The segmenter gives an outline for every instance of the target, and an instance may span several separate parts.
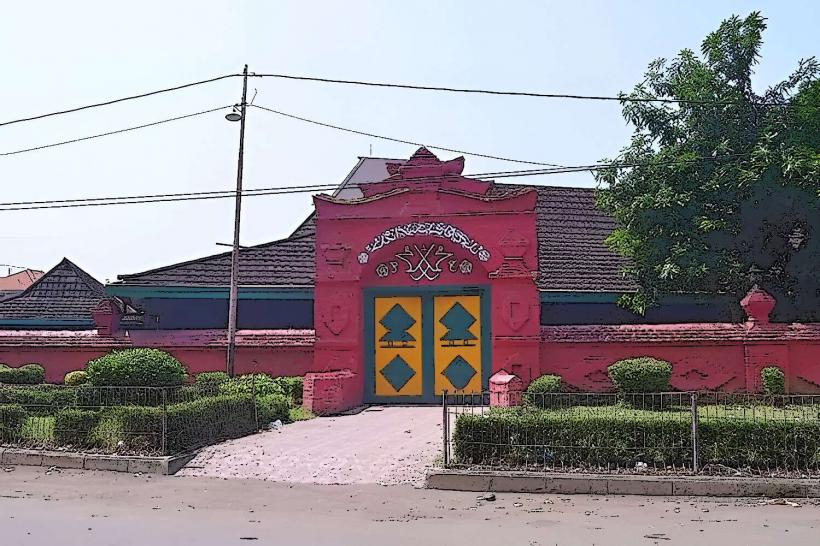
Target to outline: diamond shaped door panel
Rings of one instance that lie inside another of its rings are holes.
[[[480,296],[472,295],[458,295],[456,296],[435,296],[434,301],[434,368],[435,378],[434,389],[435,395],[440,395],[445,389],[449,392],[456,392],[469,394],[481,392],[481,372],[482,368]]]
[[[375,388],[375,395],[380,397],[401,396],[422,396],[422,336],[421,297],[374,297],[375,341],[374,346]]]

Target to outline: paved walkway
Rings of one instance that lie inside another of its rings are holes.
[[[225,478],[250,478],[294,483],[337,484],[377,483],[385,485],[402,484],[423,485],[425,470],[441,452],[441,407],[398,407],[371,407],[355,415],[319,418],[287,425],[280,432],[268,431],[209,447],[200,452],[179,474],[185,476],[209,476]]]

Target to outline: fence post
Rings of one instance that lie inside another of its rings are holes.
[[[257,396],[256,395],[255,383],[256,373],[251,374],[252,391],[252,395],[254,414],[255,430],[259,432],[260,428],[258,414]]]
[[[167,455],[167,387],[163,387],[161,391],[162,411],[162,425],[161,448],[162,456]]]
[[[698,474],[699,468],[699,449],[698,426],[698,397],[697,392],[693,392],[690,394],[691,406],[691,434],[692,442],[693,464],[693,472]]]
[[[449,464],[449,423],[447,397],[447,390],[445,389],[442,394],[442,408],[443,414],[442,416],[443,420],[442,424],[443,442],[443,449],[444,465],[446,468]]]

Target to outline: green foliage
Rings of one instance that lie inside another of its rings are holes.
[[[0,388],[0,404],[18,404],[25,407],[31,414],[50,414],[60,409],[74,405],[76,398],[76,388],[44,384],[42,385],[34,385]]]
[[[758,95],[753,89],[751,77],[759,58],[766,21],[756,11],[745,18],[731,17],[703,41],[700,55],[685,49],[675,58],[651,61],[644,79],[625,97],[643,99],[671,99],[685,102],[623,102],[623,117],[635,127],[631,141],[614,161],[634,166],[598,171],[598,206],[615,218],[619,226],[606,241],[610,247],[630,260],[625,271],[641,288],[621,298],[621,305],[641,314],[664,294],[681,292],[740,295],[755,281],[775,296],[778,304],[774,314],[778,320],[820,321],[820,282],[811,272],[820,260],[820,101],[820,64],[813,58],[801,61],[793,74]],[[752,267],[762,272],[750,277]]]
[[[554,406],[558,402],[555,398],[554,394],[562,392],[562,381],[561,376],[557,375],[544,374],[532,381],[528,386],[523,400],[525,404],[546,407]]]
[[[73,408],[69,408],[58,411],[54,416],[54,430],[53,434],[55,442],[61,446],[86,447],[93,445],[92,433],[99,420],[99,413],[95,411]]]
[[[486,414],[462,414],[457,418],[453,437],[455,461],[463,464],[502,465],[512,466],[548,465],[569,467],[634,467],[638,461],[663,467],[691,465],[691,426],[686,412],[626,411],[621,408],[587,408],[594,411],[511,410],[490,412]],[[723,465],[734,468],[820,468],[820,420],[755,419],[746,417],[744,411],[732,417],[701,417],[698,428],[701,464]]]
[[[761,369],[761,376],[764,392],[769,395],[781,395],[785,394],[785,374],[780,368],[772,366]]]
[[[298,405],[301,404],[303,397],[303,392],[304,378],[300,376],[282,376],[274,378],[274,381],[279,384],[284,395],[288,396],[294,405]]]
[[[285,395],[277,394],[270,394],[258,398],[257,405],[258,418],[260,427],[265,427],[278,419],[284,423],[290,422],[291,399]]]
[[[209,389],[215,389],[224,383],[230,380],[229,376],[226,372],[216,371],[211,372],[203,372],[196,375],[194,381],[197,386]]]
[[[256,396],[265,396],[275,394],[287,396],[295,403],[301,402],[303,387],[303,377],[291,376],[271,377],[269,374],[248,374],[239,376],[221,384],[218,391],[223,394],[252,394],[255,389]]]
[[[253,398],[248,395],[240,394],[205,397],[168,406],[166,425],[167,429],[166,452],[171,453],[180,452],[249,434],[256,430]],[[93,443],[104,450],[122,452],[159,453],[162,449],[162,409],[156,407],[134,406],[121,406],[103,410],[98,426],[92,434]]]
[[[17,441],[21,437],[23,424],[27,417],[28,413],[23,407],[17,404],[2,404],[0,407],[0,443],[12,443]]]
[[[311,411],[307,409],[302,406],[298,406],[290,409],[289,416],[289,421],[294,422],[303,421],[312,419],[316,417]]]
[[[64,384],[68,386],[78,386],[83,384],[88,383],[87,372],[83,370],[75,370],[67,373],[64,378]]]
[[[664,392],[670,389],[669,382],[671,375],[672,367],[670,363],[650,357],[637,357],[639,358],[626,359],[618,361],[608,367],[608,375],[618,390],[623,393],[643,393]]]
[[[181,385],[186,377],[186,370],[179,361],[170,354],[156,349],[142,348],[116,350],[88,363],[86,367],[87,376],[90,383],[95,386],[142,386],[146,387],[175,386]]]
[[[4,364],[0,364],[0,383],[23,385],[30,385],[43,383],[45,379],[45,371],[43,367],[38,364],[28,364],[15,368],[9,367]]]

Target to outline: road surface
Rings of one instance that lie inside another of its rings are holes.
[[[13,467],[11,471],[0,470],[0,543],[4,546],[50,545],[74,546],[121,545],[322,545],[467,545],[524,546],[603,544],[641,545],[646,544],[719,544],[723,546],[767,544],[816,545],[820,534],[820,504],[798,499],[799,506],[762,504],[759,499],[709,499],[498,494],[495,502],[478,500],[475,493],[431,491],[406,485],[384,486],[373,484],[341,485],[290,484],[256,480],[232,480],[204,477],[170,477],[67,470],[58,471],[37,467]]]

